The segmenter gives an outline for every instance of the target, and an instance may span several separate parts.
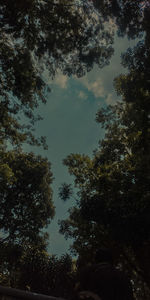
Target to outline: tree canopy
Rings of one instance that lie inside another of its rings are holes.
[[[1,0],[0,3],[0,50],[0,84],[1,138],[9,139],[13,143],[21,143],[26,141],[32,144],[39,144],[46,141],[35,138],[32,131],[34,122],[41,117],[35,115],[35,110],[41,101],[45,103],[49,89],[46,82],[46,78],[54,78],[58,72],[69,75],[73,74],[80,77],[93,68],[94,64],[103,67],[108,64],[113,53],[114,32],[118,31],[119,36],[127,34],[129,38],[134,38],[143,33],[143,29],[145,17],[145,10],[147,5],[147,1],[119,1],[115,0],[111,1],[106,0],[102,1],[81,1],[78,3],[74,0],[67,1],[65,0],[54,1],[36,0],[15,1],[15,3],[9,0],[5,1]],[[31,121],[24,125],[19,121],[20,115],[26,117]]]
[[[52,200],[52,190],[50,186],[52,182],[52,174],[50,170],[50,163],[45,159],[32,153],[26,153],[15,151],[1,151],[0,178],[0,204],[1,208],[0,217],[0,229],[4,236],[4,240],[8,242],[9,241],[20,243],[24,241],[32,241],[40,234],[42,229],[47,226],[54,214],[54,208]]]
[[[1,137],[7,139],[14,143],[22,142],[26,141],[30,143],[40,143],[40,140],[36,140],[33,136],[32,131],[34,121],[40,118],[35,116],[34,111],[42,100],[45,104],[47,92],[46,77],[54,78],[58,71],[68,75],[73,74],[79,76],[83,76],[86,71],[90,71],[95,63],[102,67],[108,63],[113,51],[112,47],[113,37],[113,33],[106,27],[102,21],[98,22],[94,16],[83,13],[83,8],[78,7],[74,2],[59,1],[56,3],[50,0],[48,1],[29,0],[13,2],[8,0],[0,2],[0,31],[1,35],[0,44],[0,81],[1,119]],[[31,121],[29,127],[29,124],[23,126],[19,119],[21,113]]]
[[[54,215],[55,211],[54,205],[52,199],[52,190],[51,186],[53,178],[51,170],[51,166],[47,159],[43,158],[32,153],[25,153],[21,150],[7,150],[1,147],[0,154],[0,205],[1,209],[0,214],[0,243],[1,247],[0,252],[0,258],[1,262],[0,271],[0,280],[1,284],[13,287],[22,287],[22,283],[21,279],[25,271],[23,267],[27,259],[26,255],[32,251],[42,256],[46,252],[47,242],[49,237],[45,230],[52,219]]]
[[[76,154],[71,154],[64,160],[64,164],[68,167],[69,173],[74,176],[74,184],[77,189],[76,202],[75,206],[69,210],[69,218],[60,222],[60,230],[65,236],[73,238],[73,242],[72,249],[81,257],[88,256],[92,259],[92,254],[98,247],[107,246],[114,249],[117,259],[130,273],[135,283],[138,277],[139,287],[138,291],[142,290],[142,280],[148,287],[150,283],[149,262],[150,236],[150,203],[149,205],[150,193],[149,189],[150,183],[150,176],[149,172],[150,158],[149,122],[150,108],[149,104],[150,94],[149,81],[150,77],[149,66],[150,52],[149,54],[150,42],[150,34],[148,24],[150,11],[148,7],[144,16],[143,32],[145,29],[145,37],[132,49],[129,48],[122,56],[122,63],[124,67],[128,68],[128,73],[119,76],[113,81],[117,92],[121,97],[121,101],[117,101],[115,105],[106,107],[101,109],[97,112],[96,119],[105,129],[105,136],[99,143],[98,147],[93,153],[92,159],[86,155]],[[62,188],[60,196],[65,199]],[[148,291],[146,296],[149,297]]]
[[[57,287],[61,285],[61,296],[66,295],[67,284],[70,284],[71,261],[68,256],[59,261],[54,258],[50,260],[45,252],[46,246],[46,237],[42,231],[48,225],[54,214],[51,185],[52,181],[52,175],[49,162],[45,159],[32,153],[24,153],[21,149],[21,145],[26,142],[32,145],[45,145],[45,138],[37,139],[33,135],[34,122],[42,117],[35,115],[35,110],[41,101],[46,104],[49,88],[46,83],[46,77],[55,78],[59,72],[69,76],[74,75],[80,77],[92,69],[95,63],[101,68],[108,64],[113,53],[114,33],[131,38],[141,38],[137,45],[122,55],[122,65],[128,69],[128,74],[118,76],[114,82],[116,90],[122,99],[113,106],[99,110],[95,119],[105,128],[106,134],[91,158],[85,155],[71,154],[64,161],[74,179],[75,186],[78,190],[76,205],[70,209],[68,219],[60,222],[61,231],[65,236],[75,239],[72,248],[74,252],[79,254],[79,258],[92,260],[92,253],[101,245],[110,246],[115,250],[117,261],[130,272],[134,281],[141,291],[141,283],[150,285],[150,276],[149,253],[150,247],[149,216],[150,212],[149,197],[149,126],[150,70],[149,66],[150,52],[149,18],[150,14],[149,2],[140,0],[127,1],[81,1],[80,6],[74,1],[30,0],[2,1],[0,3],[0,144],[0,204],[1,256],[2,264],[0,277],[3,283],[7,276],[12,279],[12,284],[22,286],[27,283],[35,290],[38,281],[40,291],[46,291],[57,295]],[[73,192],[70,185],[64,184],[58,193],[63,199],[67,199]],[[52,276],[51,288],[45,286],[45,281],[41,281],[42,276],[39,265],[45,273],[45,280]],[[14,278],[18,271],[20,276]]]

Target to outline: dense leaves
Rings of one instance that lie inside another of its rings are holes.
[[[75,185],[78,189],[78,194],[77,207],[70,209],[68,220],[62,221],[60,230],[67,237],[73,238],[74,242],[72,247],[74,251],[83,257],[89,252],[93,253],[96,249],[102,245],[112,247],[122,262],[127,261],[128,268],[133,276],[137,274],[145,280],[149,285],[149,264],[150,224],[149,217],[150,213],[149,196],[150,198],[149,187],[150,181],[149,170],[150,158],[147,149],[148,141],[147,128],[148,124],[145,121],[145,113],[149,114],[148,109],[144,114],[139,110],[134,108],[139,106],[128,102],[126,104],[121,103],[105,111],[103,110],[97,114],[97,121],[102,120],[107,129],[105,139],[100,142],[100,148],[96,150],[93,159],[91,159],[83,155],[70,155],[64,162],[69,169],[70,174],[74,175],[75,179]],[[106,120],[111,113],[113,117],[112,122]],[[137,121],[134,123],[133,115]]]
[[[22,143],[27,142],[33,145],[46,144],[44,139],[36,139],[32,133],[34,122],[41,118],[33,113],[41,101],[45,104],[48,91],[46,84],[47,79],[56,77],[58,72],[68,75],[72,74],[80,77],[93,68],[94,64],[103,67],[108,64],[113,52],[113,42],[114,30],[121,36],[126,35],[130,38],[143,37],[136,47],[127,51],[122,57],[122,65],[130,70],[126,75],[122,75],[115,79],[116,92],[122,96],[122,101],[98,112],[96,119],[106,130],[105,138],[99,143],[98,149],[94,151],[93,159],[85,155],[71,154],[63,161],[75,179],[75,186],[78,190],[77,195],[77,205],[70,209],[68,219],[60,222],[61,232],[74,239],[72,250],[79,255],[79,265],[91,260],[94,252],[100,245],[111,246],[116,255],[116,262],[128,271],[131,275],[138,293],[145,290],[145,285],[150,283],[150,267],[149,263],[150,235],[149,172],[148,167],[150,163],[149,150],[149,103],[150,94],[149,85],[150,75],[149,62],[150,58],[149,11],[149,2],[140,0],[132,1],[82,1],[79,7],[75,1],[45,1],[29,0],[5,1],[1,0],[0,5],[0,153],[0,198],[1,262],[0,279],[1,283],[23,288],[27,286],[33,291],[46,293],[52,295],[70,297],[74,281],[72,262],[69,256],[65,256],[59,259],[55,257],[49,257],[46,252],[46,237],[42,232],[49,223],[54,214],[51,189],[52,177],[49,161],[31,153],[23,153],[19,147]],[[59,191],[59,195],[64,201],[72,195],[71,185],[63,184]],[[18,147],[14,150],[10,150],[13,145]],[[25,122],[27,117],[31,123]]]
[[[137,299],[148,299],[149,295],[148,289],[144,287],[150,284],[149,260],[150,238],[150,201],[150,192],[149,188],[150,184],[150,175],[149,171],[150,159],[149,117],[150,113],[150,95],[149,84],[150,76],[149,67],[150,55],[149,51],[150,45],[150,36],[148,24],[149,20],[149,7],[145,12],[143,30],[146,30],[144,39],[139,42],[133,49],[129,49],[126,53],[122,55],[122,64],[130,71],[125,75],[120,75],[114,82],[117,93],[122,96],[122,101],[118,101],[114,106],[110,106],[103,108],[97,112],[96,119],[105,130],[105,138],[99,142],[99,147],[93,152],[93,158],[84,155],[74,154],[69,155],[63,162],[68,168],[70,174],[74,176],[74,182],[75,186],[78,190],[77,195],[77,203],[69,212],[69,218],[60,222],[60,230],[67,238],[70,237],[74,240],[72,248],[83,259],[89,252],[93,253],[101,245],[108,246],[113,249],[116,254],[116,259],[125,269],[129,271],[133,279],[135,286]]]
[[[71,257],[67,254],[59,258],[55,256],[50,256],[45,252],[40,251],[36,249],[30,249],[25,253],[20,265],[20,273],[21,275],[18,284],[21,288],[25,289],[25,285],[29,286],[31,291],[41,293],[47,294],[53,296],[68,298],[71,294],[73,287],[73,276],[74,278],[73,269],[73,265]]]
[[[72,193],[71,184],[69,184],[63,183],[59,189],[59,194],[60,200],[61,198],[64,202],[65,201],[71,197]]]
[[[54,209],[52,201],[52,191],[50,187],[52,180],[52,174],[50,170],[50,165],[47,160],[35,155],[32,153],[27,154],[22,152],[12,151],[5,152],[1,150],[0,179],[1,182],[0,187],[0,203],[1,207],[0,218],[0,228],[4,235],[4,239],[15,242],[18,241],[19,243],[25,240],[29,240],[33,241],[35,237],[39,234],[44,227],[47,226],[54,214]]]
[[[32,133],[33,127],[33,123],[41,117],[35,117],[35,110],[41,101],[45,103],[49,89],[46,84],[48,79],[56,77],[58,72],[69,75],[73,74],[80,77],[93,68],[94,64],[103,67],[108,64],[113,53],[113,39],[115,29],[119,35],[127,34],[129,38],[134,38],[143,34],[147,29],[147,14],[148,2],[140,0],[132,1],[119,1],[115,0],[111,1],[106,0],[102,1],[81,1],[80,4],[73,0],[69,1],[43,1],[33,0],[17,1],[13,2],[9,0],[5,1],[1,0],[0,3],[0,72],[0,102],[1,120],[0,124],[1,134],[1,138],[9,139],[13,143],[18,144],[26,141],[31,144],[45,144],[44,140],[36,139]],[[31,122],[23,126],[19,119],[20,113],[29,119]]]
[[[4,249],[3,254],[1,250],[1,259],[4,259],[5,263],[2,264],[0,268],[0,283],[4,285],[14,287],[33,292],[45,294],[52,296],[63,297],[71,300],[75,281],[75,273],[74,264],[71,257],[67,254],[63,255],[59,258],[54,255],[49,255],[46,250],[43,243],[38,243],[36,244],[30,243],[26,243],[20,246],[16,245],[7,244]]]
[[[78,76],[82,76],[88,71],[90,71],[95,63],[102,67],[108,63],[113,51],[112,47],[113,37],[113,33],[105,25],[102,18],[99,22],[93,14],[89,15],[83,9],[78,7],[74,1],[66,2],[61,0],[56,3],[52,1],[34,1],[17,1],[13,2],[8,0],[6,1],[0,1],[0,32],[1,36],[0,43],[0,110],[2,114],[2,118],[0,124],[2,137],[9,139],[14,143],[22,142],[26,141],[32,144],[37,143],[43,143],[43,141],[34,139],[32,132],[32,125],[36,119],[34,111],[41,101],[46,103],[46,96],[48,91],[46,85],[47,79],[56,77],[58,71],[68,75],[74,74]],[[31,125],[22,126],[19,120],[20,112],[31,121]]]
[[[110,18],[114,20],[117,26],[118,34],[119,36],[123,36],[127,34],[129,38],[135,38],[141,35],[143,28],[144,11],[147,7],[148,5],[148,1],[136,0],[131,0],[133,1],[128,0],[122,1],[124,0],[111,0],[113,1],[105,0],[101,1],[95,0],[93,3],[97,10],[104,14],[106,18]]]

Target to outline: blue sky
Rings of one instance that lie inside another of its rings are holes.
[[[48,95],[47,100],[47,105],[40,105],[40,112],[44,119],[37,124],[36,129],[36,133],[38,136],[42,135],[46,136],[48,145],[48,150],[36,149],[35,152],[40,154],[43,156],[48,158],[52,165],[52,171],[54,176],[53,189],[53,198],[56,209],[56,214],[54,219],[49,226],[47,230],[50,235],[49,245],[48,249],[49,253],[54,254],[61,255],[68,251],[71,241],[66,241],[63,236],[59,234],[58,220],[67,218],[67,209],[74,203],[71,200],[64,204],[58,197],[58,189],[62,182],[72,183],[72,179],[69,175],[65,166],[63,166],[62,161],[65,157],[71,153],[83,153],[91,156],[99,141],[103,136],[104,132],[95,121],[95,117],[96,113],[99,108],[108,104],[113,104],[118,98],[113,88],[113,79],[118,75],[125,72],[125,71],[120,64],[120,54],[130,46],[134,45],[135,42],[120,38],[116,38],[115,43],[115,55],[112,57],[110,65],[102,69],[99,69],[95,66],[93,70],[80,79],[74,77],[68,78],[59,72],[53,82],[46,76],[47,83],[51,87],[51,91]]]

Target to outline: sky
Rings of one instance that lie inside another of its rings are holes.
[[[50,236],[49,240],[48,253],[60,256],[68,252],[71,240],[66,241],[63,235],[59,234],[58,220],[66,219],[68,215],[67,211],[73,204],[73,200],[69,200],[65,203],[60,200],[58,196],[58,189],[63,182],[72,183],[73,178],[71,178],[62,162],[64,158],[71,153],[80,153],[92,156],[93,150],[97,148],[99,140],[104,137],[104,132],[100,126],[95,120],[96,113],[100,108],[109,104],[114,104],[118,98],[113,87],[113,79],[120,74],[125,72],[120,63],[120,54],[129,47],[134,45],[135,42],[127,40],[126,38],[115,38],[115,53],[111,60],[110,65],[100,70],[96,65],[92,71],[88,73],[82,78],[73,77],[69,78],[60,73],[59,72],[53,82],[48,77],[46,80],[52,91],[47,95],[47,105],[40,105],[40,113],[43,117],[43,120],[36,124],[36,133],[38,136],[43,135],[47,137],[48,150],[44,150],[40,148],[35,150],[36,153],[48,158],[52,165],[52,170],[54,178],[52,187],[53,189],[53,199],[56,210],[55,217],[47,229]]]

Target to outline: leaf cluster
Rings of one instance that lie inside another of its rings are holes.
[[[25,240],[32,241],[50,221],[50,220],[54,215],[54,207],[52,201],[52,191],[50,185],[52,182],[52,174],[50,170],[50,165],[47,160],[35,155],[32,153],[27,154],[22,152],[12,151],[5,152],[1,150],[0,179],[1,183],[0,192],[1,211],[0,216],[0,228],[3,233],[4,237],[8,241],[19,242],[19,243]]]

